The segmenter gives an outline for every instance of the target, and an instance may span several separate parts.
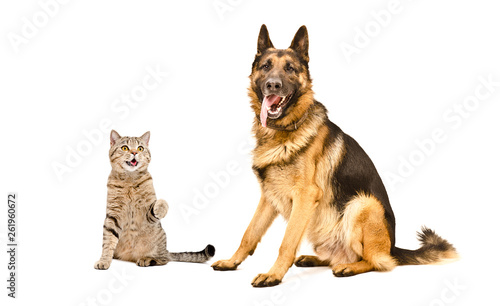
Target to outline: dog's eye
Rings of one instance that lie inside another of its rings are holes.
[[[294,72],[296,70],[291,66],[290,65],[286,67],[286,71],[290,72]]]
[[[121,147],[122,151],[128,151],[129,150],[128,146],[125,145]]]
[[[269,70],[270,66],[267,64],[265,64],[261,66],[261,69],[265,70]]]
[[[139,146],[138,149],[138,151],[142,152],[143,150],[144,152],[144,147],[143,146]]]

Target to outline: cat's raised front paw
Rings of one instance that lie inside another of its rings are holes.
[[[153,209],[154,216],[159,219],[161,219],[165,217],[168,211],[169,207],[166,201],[162,199],[160,199],[156,201],[156,202]]]

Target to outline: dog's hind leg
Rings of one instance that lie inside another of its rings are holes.
[[[324,266],[328,266],[330,265],[330,261],[323,261],[318,258],[320,257],[308,255],[303,255],[298,257],[295,261],[295,266],[300,267],[311,267]]]
[[[350,205],[357,205],[355,214],[348,217],[352,219],[347,222],[353,222],[353,228],[358,229],[353,231],[357,233],[351,237],[353,245],[359,245],[361,254],[361,260],[357,262],[346,264],[339,264],[333,267],[333,274],[336,276],[350,276],[371,271],[387,271],[392,270],[396,265],[396,260],[390,255],[391,243],[382,205],[375,197],[360,195],[353,200]]]

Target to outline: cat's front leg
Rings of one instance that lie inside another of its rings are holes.
[[[155,216],[159,219],[161,219],[165,217],[169,209],[168,203],[164,200],[162,199],[158,199],[160,200],[157,200],[154,206],[154,212]]]
[[[103,229],[103,238],[102,253],[101,257],[94,265],[95,269],[103,270],[107,270],[111,263],[115,249],[119,239],[119,235],[121,232],[121,228],[116,218],[107,214],[104,224]]]
[[[148,219],[150,222],[154,222],[159,220],[165,217],[168,211],[169,207],[166,201],[162,199],[159,199],[154,202],[151,206],[148,212]]]

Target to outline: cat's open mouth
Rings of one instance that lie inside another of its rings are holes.
[[[138,162],[135,158],[130,161],[126,161],[126,164],[131,167],[136,167],[138,164]]]

